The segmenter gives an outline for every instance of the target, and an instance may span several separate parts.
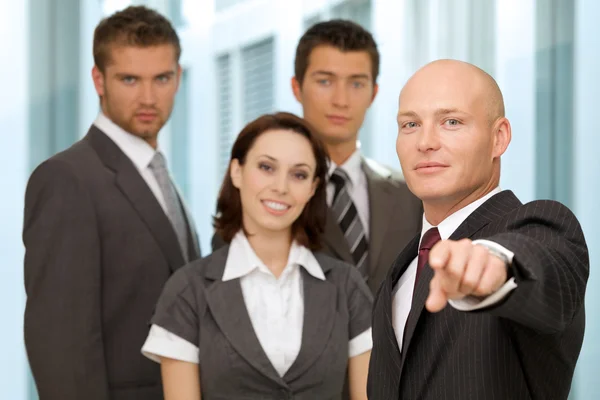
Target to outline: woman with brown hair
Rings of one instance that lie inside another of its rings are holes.
[[[233,145],[229,169],[221,188],[214,223],[217,233],[229,244],[203,259],[193,262],[177,271],[166,285],[157,306],[148,338],[142,350],[145,355],[161,363],[164,391],[166,400],[192,399],[341,399],[346,377],[351,400],[366,399],[366,382],[371,346],[371,294],[360,274],[354,267],[318,252],[326,212],[325,181],[328,161],[324,148],[303,119],[287,113],[261,116],[244,128]]]

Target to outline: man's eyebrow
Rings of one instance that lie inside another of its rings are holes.
[[[418,118],[418,116],[415,112],[411,111],[403,111],[398,113],[397,118],[398,119],[406,117],[414,118]]]
[[[169,70],[155,75],[157,76],[155,77],[164,76],[171,76],[175,75],[175,72],[173,70]]]
[[[116,73],[115,76],[119,78],[124,78],[126,77],[130,78],[134,78],[138,79],[140,77],[137,75],[124,72],[121,73]]]
[[[466,113],[456,108],[442,108],[435,111],[435,115],[439,117],[439,116],[443,116],[445,115],[458,113],[463,114],[465,114]]]
[[[364,73],[359,73],[361,74],[354,74],[350,75],[350,78],[355,79],[363,79],[367,80],[371,78],[370,77],[369,75]]]
[[[119,78],[123,78],[128,77],[138,79],[141,77],[138,75],[125,72],[119,72],[114,75],[118,77]],[[175,72],[171,70],[167,70],[165,71],[164,71],[154,75],[154,77],[168,76],[172,76],[175,75]]]
[[[336,74],[330,71],[322,70],[318,70],[311,73],[311,76],[320,75],[324,75],[333,77],[337,75]]]
[[[323,75],[331,77],[337,77],[338,75],[333,72],[324,70],[318,70],[311,73],[311,76],[319,75]],[[351,74],[348,78],[355,79],[363,79],[367,80],[371,78],[370,77],[369,75],[365,73],[359,73],[357,74]]]

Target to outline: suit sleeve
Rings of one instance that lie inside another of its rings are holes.
[[[204,302],[198,303],[197,298],[203,299],[202,295],[197,295],[191,284],[191,279],[187,272],[188,267],[183,267],[170,277],[165,286],[157,303],[154,315],[151,320],[152,324],[160,327],[193,345],[198,346],[200,340],[199,333],[199,314],[204,310]]]
[[[28,357],[40,398],[45,399],[78,400],[109,400],[109,393],[103,343],[101,316],[101,288],[100,243],[95,211],[89,194],[67,166],[59,161],[48,161],[40,166],[32,175],[27,186],[25,201],[23,238],[25,249],[24,274],[27,298],[24,325],[25,343]]]
[[[527,205],[531,210],[510,225],[508,231],[488,238],[512,251],[514,255],[511,268],[518,285],[503,303],[489,311],[493,314],[512,320],[542,333],[554,334],[563,331],[583,308],[586,287],[589,274],[589,258],[584,236],[579,223],[569,209],[559,203],[551,201],[540,201],[533,205]]]
[[[371,328],[372,317],[373,297],[368,287],[363,278],[355,267],[348,266],[348,278],[346,284],[347,301],[350,320],[348,329],[349,345],[349,357],[351,358],[370,350],[373,346]]]

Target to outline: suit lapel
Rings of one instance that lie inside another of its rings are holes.
[[[174,230],[169,220],[152,192],[134,165],[112,140],[93,125],[86,136],[104,164],[116,173],[116,184],[129,201],[156,240],[173,271],[184,264],[183,256]]]
[[[449,239],[456,240],[463,238],[471,238],[493,220],[521,204],[511,191],[503,191],[492,197],[470,214],[463,222],[452,234]],[[402,366],[404,366],[407,351],[413,336],[416,326],[421,315],[428,295],[430,282],[433,277],[433,271],[427,262],[422,271],[414,291],[411,309],[406,323],[402,351]],[[413,256],[413,258],[417,256],[418,246]]]
[[[327,211],[323,240],[335,256],[340,259],[349,263],[354,264],[354,262],[348,245],[343,233],[338,225],[331,209],[328,206]]]
[[[175,186],[177,193],[180,206],[183,211],[184,216],[186,224],[187,236],[187,241],[188,259],[191,261],[201,257],[200,245],[192,216],[187,207],[179,190],[175,184]]]
[[[374,329],[373,334],[374,342],[380,341],[384,343],[389,341],[391,346],[383,346],[381,351],[378,352],[378,357],[386,358],[390,357],[391,361],[384,364],[394,367],[399,374],[401,363],[401,356],[400,351],[393,326],[393,293],[395,285],[417,253],[420,235],[416,235],[400,254],[391,269],[387,279],[383,283],[380,292],[375,301],[380,304],[375,304],[373,312]],[[383,328],[381,333],[378,328]]]
[[[191,215],[184,206],[184,209],[187,226],[188,250],[188,256],[190,261],[195,260],[201,257],[201,253],[198,236],[196,231],[194,222]]]
[[[388,228],[391,221],[393,221],[392,214],[397,213],[402,213],[402,206],[394,196],[394,186],[391,182],[388,176],[383,176],[374,171],[365,160],[363,160],[362,167],[367,179],[367,183],[369,203],[370,222],[369,231],[369,261],[370,277],[375,274],[380,256],[382,252]]]
[[[254,331],[244,300],[239,279],[224,281],[216,280],[207,291],[207,302],[212,315],[220,329],[237,353],[262,374],[280,385],[285,385],[264,351]],[[227,251],[223,251],[224,257],[221,267],[221,279],[226,260]]]
[[[302,339],[300,351],[296,359],[284,377],[287,382],[291,382],[307,371],[322,354],[329,342],[331,333],[335,320],[337,292],[335,285],[328,281],[318,279],[309,274],[304,268],[301,268],[303,282],[304,302],[304,313]],[[321,255],[314,254],[326,273],[327,267]]]

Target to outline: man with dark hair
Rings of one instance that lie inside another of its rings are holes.
[[[295,75],[292,79],[293,93],[302,106],[304,118],[312,125],[324,143],[332,161],[329,170],[328,199],[329,209],[324,237],[325,250],[332,255],[357,266],[365,278],[371,290],[375,293],[400,249],[409,241],[420,228],[422,211],[420,202],[408,189],[400,173],[364,157],[361,153],[357,144],[359,132],[366,114],[378,91],[377,79],[379,72],[379,53],[372,35],[358,24],[344,20],[332,20],[315,24],[302,36],[297,47],[295,62]]]
[[[366,114],[378,91],[377,78],[379,71],[379,53],[372,35],[358,24],[345,20],[332,20],[315,24],[302,36],[297,47],[295,62],[295,75],[292,79],[293,94],[303,107],[303,118],[310,123],[324,144],[332,161],[328,174],[327,200],[329,207],[323,240],[324,250],[328,254],[357,266],[366,280],[372,292],[376,292],[398,252],[420,229],[422,210],[420,201],[409,191],[400,173],[363,156],[357,144],[359,132]],[[225,244],[223,240],[215,234],[212,243],[213,251]]]
[[[171,114],[181,72],[179,64],[180,46],[178,36],[168,20],[156,12],[144,7],[130,7],[101,21],[95,30],[93,47],[95,64],[92,71],[92,78],[100,100],[101,111],[85,137],[66,150],[50,158],[36,168],[29,180],[25,201],[23,237],[25,248],[25,285],[27,296],[24,326],[27,354],[41,400],[163,399],[159,367],[142,356],[140,351],[148,332],[148,323],[163,286],[173,271],[200,255],[195,229],[168,171],[164,156],[158,149],[157,136]]]

